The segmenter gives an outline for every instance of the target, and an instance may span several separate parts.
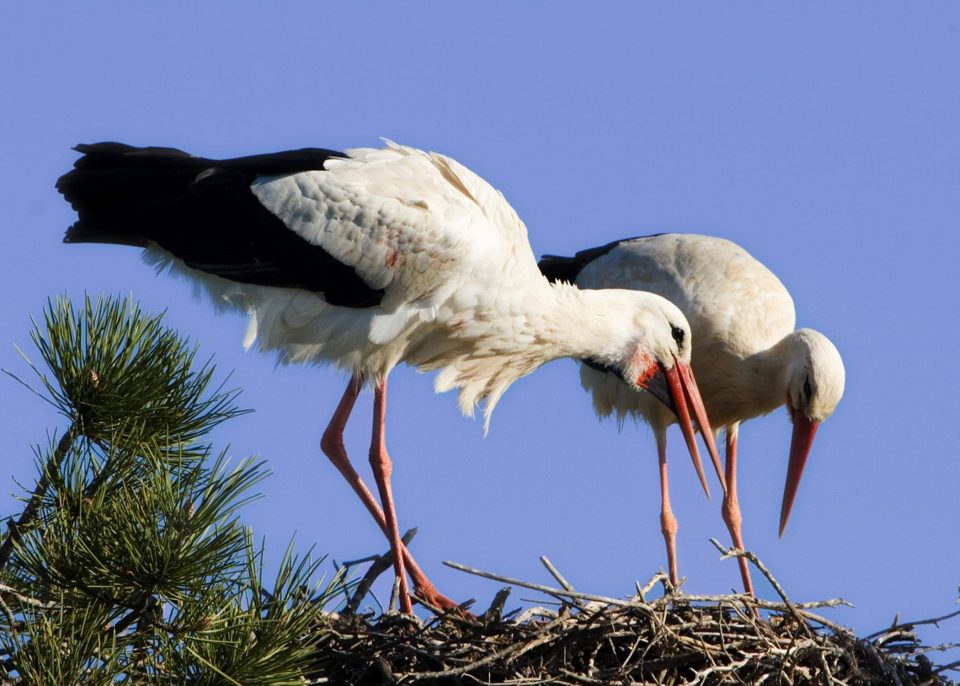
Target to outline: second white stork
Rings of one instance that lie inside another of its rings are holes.
[[[579,252],[573,257],[544,256],[539,265],[551,280],[572,282],[583,288],[629,288],[658,293],[682,309],[693,329],[693,365],[713,427],[726,429],[726,491],[721,511],[735,547],[743,549],[742,520],[736,489],[737,442],[740,423],[786,405],[794,427],[781,509],[779,533],[783,534],[817,427],[836,409],[844,390],[845,370],[837,349],[825,335],[811,329],[795,329],[795,308],[790,294],[774,274],[737,244],[720,238],[683,234],[665,234],[621,240]],[[581,383],[591,393],[598,415],[639,416],[649,423],[655,432],[663,482],[662,524],[671,562],[671,577],[676,582],[675,555],[676,521],[671,512],[666,489],[666,430],[675,417],[663,404],[652,402],[649,394],[635,392],[616,377],[588,364],[581,367]],[[754,593],[745,558],[738,559],[745,591]]]
[[[195,157],[175,149],[104,143],[77,146],[81,156],[57,186],[80,216],[64,237],[67,243],[113,243],[145,247],[148,260],[181,273],[203,286],[217,304],[245,311],[251,320],[245,344],[278,352],[282,361],[331,363],[352,376],[320,443],[325,453],[350,484],[390,540],[403,611],[412,612],[405,575],[409,571],[418,597],[448,610],[456,605],[438,593],[401,543],[391,485],[392,464],[385,443],[387,377],[395,365],[403,363],[438,372],[436,390],[458,389],[461,410],[468,415],[484,400],[486,421],[507,386],[546,362],[561,357],[588,359],[616,371],[631,389],[647,388],[676,409],[701,474],[688,407],[701,427],[709,424],[690,368],[691,336],[688,322],[677,308],[659,296],[631,291],[584,291],[567,284],[551,284],[540,274],[522,222],[501,195],[485,181],[449,157],[392,144],[382,149],[309,149],[223,160]],[[373,386],[374,408],[370,461],[380,498],[379,504],[349,461],[342,433],[363,385]],[[719,472],[716,447],[707,441]]]

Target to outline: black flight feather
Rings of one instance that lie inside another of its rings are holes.
[[[642,238],[648,238],[664,234],[652,234],[616,240],[604,245],[579,251],[573,257],[568,257],[553,255],[544,255],[538,263],[539,270],[549,281],[554,282],[562,281],[570,283],[574,283],[582,270],[594,260],[610,252],[621,244]]]
[[[311,148],[221,160],[198,158],[173,148],[151,147],[139,148],[117,143],[99,143],[75,147],[83,156],[76,161],[74,169],[58,179],[57,188],[79,214],[79,220],[65,232],[65,243],[93,242],[142,246],[156,244],[192,268],[243,283],[303,289],[321,293],[328,303],[348,307],[368,307],[380,304],[384,290],[370,288],[353,268],[338,261],[324,249],[301,238],[262,205],[250,189],[256,177],[323,169],[325,160],[346,156],[338,151]]]
[[[580,251],[571,257],[552,255],[544,255],[538,263],[539,270],[549,281],[554,282],[562,281],[570,283],[575,283],[577,277],[584,267],[595,259],[606,254],[618,246],[623,240],[617,240],[605,245]]]

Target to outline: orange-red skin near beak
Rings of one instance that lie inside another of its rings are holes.
[[[782,503],[779,528],[779,536],[782,537],[797,493],[808,455],[820,422],[811,420],[802,413],[791,409],[794,427],[792,434],[791,447]]]

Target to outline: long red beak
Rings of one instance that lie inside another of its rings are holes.
[[[779,530],[779,536],[782,537],[797,493],[801,478],[814,437],[819,426],[819,422],[813,421],[806,417],[802,412],[793,411],[793,427],[791,446],[788,467],[782,502]]]
[[[714,437],[700,393],[690,366],[677,360],[672,368],[668,369],[660,365],[657,373],[651,377],[646,373],[636,383],[646,389],[675,412],[677,417],[699,478],[706,495],[710,499],[710,495],[695,438],[695,432],[691,419],[691,410],[699,427],[724,492],[727,487]],[[666,389],[658,387],[661,380],[666,380]],[[662,391],[667,390],[669,395]]]

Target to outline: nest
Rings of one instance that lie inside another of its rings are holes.
[[[310,683],[353,684],[647,684],[680,685],[747,684],[850,684],[933,685],[954,683],[944,675],[960,664],[936,666],[927,654],[956,646],[925,646],[913,631],[917,625],[935,623],[960,613],[909,624],[896,622],[888,629],[863,638],[815,613],[816,609],[844,604],[842,600],[793,604],[766,569],[748,552],[733,550],[726,554],[747,556],[761,569],[781,595],[782,602],[761,601],[744,595],[690,596],[673,589],[660,573],[628,600],[576,593],[545,559],[562,588],[541,586],[447,563],[465,571],[545,593],[559,600],[559,609],[537,608],[501,615],[510,588],[501,589],[490,608],[481,615],[439,615],[427,622],[388,611],[376,618],[349,614],[329,615],[327,628],[317,646],[315,670]],[[659,583],[665,593],[648,601],[647,596]]]

